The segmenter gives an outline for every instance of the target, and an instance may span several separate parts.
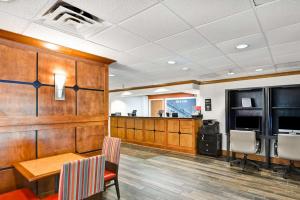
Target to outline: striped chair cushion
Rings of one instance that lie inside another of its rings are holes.
[[[105,137],[103,142],[102,153],[105,156],[106,160],[112,163],[119,164],[120,157],[120,153],[121,139],[112,137]]]
[[[104,181],[105,161],[105,157],[101,155],[79,160],[64,164],[61,171],[58,198],[60,200],[78,200],[86,198],[100,192],[104,191]]]

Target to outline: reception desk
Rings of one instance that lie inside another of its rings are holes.
[[[170,118],[148,117],[136,117],[114,116],[110,116],[110,127],[111,136],[121,138],[123,142],[131,143],[165,149],[173,151],[182,152],[192,154],[197,154],[196,146],[198,131],[202,125],[202,120],[198,119],[190,118]]]

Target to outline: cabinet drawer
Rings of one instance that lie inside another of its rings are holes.
[[[169,119],[167,120],[168,126],[168,132],[178,133],[179,131],[179,120],[177,119]]]
[[[188,134],[180,134],[180,146],[183,147],[189,147],[189,148],[193,147],[193,139],[192,135]]]
[[[135,133],[135,141],[139,142],[143,142],[144,138],[143,134],[143,130],[137,130],[136,128]]]
[[[166,143],[166,138],[167,136],[165,132],[157,131],[156,130],[154,134],[155,134],[154,140],[155,138],[155,144],[161,145],[165,145]]]
[[[144,122],[145,130],[149,130],[153,131],[154,129],[154,119],[145,119]]]
[[[133,119],[126,119],[126,128],[130,129],[134,129],[135,127],[135,120]]]
[[[135,130],[133,129],[127,129],[126,136],[127,136],[127,140],[130,141],[134,141],[135,139]]]
[[[155,130],[158,131],[163,131],[164,133],[165,129],[165,124],[166,120],[162,119],[156,119],[155,122]]]
[[[118,118],[118,127],[125,128],[126,120],[125,118]]]
[[[145,142],[150,143],[154,143],[154,131],[145,131]]]
[[[168,140],[167,138],[168,145],[175,146],[179,146],[179,134],[177,133],[169,133],[167,134],[168,138]]]
[[[139,118],[135,119],[135,129],[137,129],[142,130],[143,128],[143,119],[137,119]]]
[[[191,120],[180,120],[180,132],[183,133],[192,134],[193,132],[194,127],[193,125],[193,121]]]
[[[118,128],[118,137],[122,139],[126,139],[126,129],[124,128]]]

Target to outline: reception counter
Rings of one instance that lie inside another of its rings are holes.
[[[148,117],[136,117],[114,116],[110,116],[110,128],[111,136],[121,138],[123,142],[131,143],[165,149],[173,151],[182,152],[192,154],[196,154],[197,150],[196,151],[197,134],[202,125],[202,119],[186,118],[170,118]]]

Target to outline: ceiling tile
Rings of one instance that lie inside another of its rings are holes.
[[[293,42],[281,44],[271,46],[271,51],[273,56],[280,56],[290,54],[299,53],[300,51],[300,41],[296,41],[298,42]]]
[[[300,1],[298,0],[282,0],[278,1],[274,1],[273,3],[267,4],[257,7],[256,11],[263,28],[265,31],[289,25],[300,22]]]
[[[156,60],[160,58],[171,56],[173,55],[172,53],[156,44],[149,43],[141,47],[136,48],[132,50],[128,51],[128,53],[133,55],[136,56],[137,56],[146,60]]]
[[[113,27],[98,34],[89,39],[89,40],[102,45],[118,50],[123,51],[131,49],[136,47],[141,46],[147,43],[147,41],[140,37],[129,32],[118,27]]]
[[[0,11],[8,13],[12,15],[24,18],[29,19],[33,18],[47,3],[48,2],[49,4],[49,0],[25,0],[27,1],[21,0],[13,0],[15,1],[7,2],[0,2]],[[9,19],[10,18],[6,18],[7,22]]]
[[[134,15],[151,6],[155,5],[158,1],[156,0],[101,0],[66,0],[66,2],[68,2],[75,6],[80,7],[81,9],[91,13],[100,18],[112,23],[118,23]]]
[[[205,45],[208,45],[208,43],[198,32],[193,29],[186,31],[163,39],[156,42],[157,43],[164,47],[174,51],[179,51],[190,50],[201,47]]]
[[[266,35],[268,39],[270,45],[272,45],[284,43],[296,41],[299,41],[300,39],[300,23],[296,23],[298,24],[295,24],[283,27],[269,31],[266,32]]]
[[[211,41],[211,42],[216,43],[241,37],[253,34],[260,33],[260,30],[255,16],[252,10],[250,10],[228,17],[224,18],[215,22],[210,23],[206,25],[201,26],[197,28],[203,35]]]
[[[248,51],[232,54],[228,54],[229,57],[236,63],[241,67],[263,66],[266,65],[272,65],[272,61],[268,50],[267,48],[259,48],[261,49],[257,49],[249,51]]]
[[[116,60],[117,60],[117,62],[123,65],[130,65],[143,62],[144,60],[139,57],[131,55],[131,54],[121,52],[113,58]]]
[[[212,58],[221,56],[223,55],[222,52],[213,46],[212,45],[208,45],[206,46],[192,50],[193,51],[187,51],[180,53],[182,56],[186,58],[194,61],[198,61],[207,60]]]
[[[207,60],[199,61],[198,63],[202,66],[210,70],[221,70],[234,68],[239,66],[235,66],[229,59],[224,56],[219,56],[221,57],[214,58]]]
[[[227,41],[221,42],[222,43],[217,43],[216,46],[226,54],[243,52],[246,51],[252,50],[254,49],[266,47],[266,42],[262,34],[258,33],[260,34],[256,34],[243,37]],[[240,44],[247,44],[249,45],[248,48],[241,50],[237,49],[236,46]]]
[[[177,55],[166,57],[160,59],[154,60],[153,59],[153,63],[157,63],[156,64],[169,66],[173,64],[168,64],[168,61],[175,61],[176,63],[172,65],[175,66],[179,66],[184,65],[192,62],[190,60],[180,56]]]
[[[248,0],[191,0],[165,0],[163,3],[166,5],[193,26],[196,26],[208,23],[214,21],[223,17],[229,16],[234,14],[251,8],[251,5]]]
[[[9,14],[0,12],[0,29],[8,30],[9,31],[18,33],[22,33],[26,28],[29,24],[30,22],[24,19],[10,15]]]
[[[278,64],[284,64],[289,63],[291,64],[296,62],[300,62],[300,52],[296,52],[298,53],[289,54],[281,55],[274,56],[275,63]]]
[[[159,4],[127,20],[120,24],[120,26],[136,34],[153,41],[187,30],[190,27],[186,24],[179,18],[165,7]]]

